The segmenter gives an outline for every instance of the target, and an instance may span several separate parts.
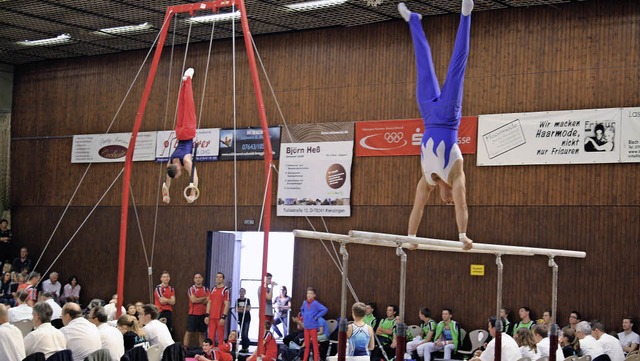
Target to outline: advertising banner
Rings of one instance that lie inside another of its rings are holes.
[[[621,162],[640,162],[640,107],[635,107],[633,108],[622,108],[622,126],[621,139],[622,147],[620,147],[621,151]]]
[[[196,162],[201,161],[214,161],[218,159],[220,132],[220,128],[211,128],[207,129],[198,129],[196,132],[196,136],[193,143],[198,145],[196,157]],[[157,131],[157,137],[155,153],[155,162],[167,162],[178,144],[174,131]]]
[[[480,115],[478,125],[478,147],[477,166],[512,165],[602,163],[612,163],[620,161],[621,108],[599,109],[507,114]]]
[[[220,129],[220,160],[234,160],[234,148],[237,160],[260,160],[264,158],[264,152],[263,133],[262,128],[257,127],[255,128],[250,128],[236,129],[236,135],[233,129]],[[279,159],[280,141],[280,126],[269,127],[272,150],[272,155],[273,159]]]
[[[417,119],[372,121],[368,121],[356,122],[356,156],[387,156],[420,155],[420,146],[424,130],[424,123],[421,117]],[[458,143],[461,150],[462,154],[476,154],[477,125],[478,119],[476,116],[466,116],[461,118],[461,123],[458,132]]]
[[[308,124],[289,126],[289,132],[284,133],[280,151],[281,155],[279,166],[277,212],[277,216],[305,216],[350,217],[351,168],[353,156],[353,122],[342,123]]]
[[[124,162],[126,154],[131,138],[131,133],[113,133],[111,134],[96,134],[74,135],[73,139],[71,157],[71,163],[97,163]],[[139,132],[136,141],[133,157],[133,161],[153,161],[156,142],[156,132]]]

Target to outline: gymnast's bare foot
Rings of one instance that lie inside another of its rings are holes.
[[[460,241],[461,241],[463,245],[462,249],[464,250],[468,250],[472,249],[473,245],[473,241],[466,236],[461,234],[460,237]]]
[[[162,189],[163,202],[169,204],[170,202],[169,190],[165,182],[164,184],[163,182]]]
[[[418,244],[414,243],[412,243],[410,244],[408,249],[410,250],[414,250],[418,249]],[[412,237],[414,238],[417,236],[415,235],[409,234],[408,237]]]

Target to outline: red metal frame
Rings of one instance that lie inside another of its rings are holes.
[[[272,199],[272,192],[271,179],[269,171],[272,163],[272,151],[267,120],[251,37],[244,0],[218,0],[213,1],[172,6],[168,7],[165,16],[147,80],[135,120],[129,145],[126,153],[122,197],[120,236],[117,292],[118,296],[117,309],[119,318],[123,301],[126,243],[129,196],[129,190],[133,153],[137,137],[160,59],[166,38],[171,18],[175,15],[181,13],[189,13],[193,15],[195,11],[210,10],[215,13],[221,8],[236,6],[241,13],[241,21],[253,85],[256,98],[261,125],[263,132],[266,191],[266,195],[264,219],[263,264],[262,271],[263,287],[266,279],[266,268],[268,257],[268,244],[270,228],[270,218]],[[260,322],[259,335],[264,335],[264,323],[265,317],[264,312],[266,304],[265,297],[266,292],[262,292],[260,300]],[[259,354],[263,354],[262,336],[259,336],[258,348]]]

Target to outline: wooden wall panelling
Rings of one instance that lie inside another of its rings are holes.
[[[590,318],[597,317],[616,330],[623,313],[638,314],[634,290],[640,287],[635,248],[640,230],[637,164],[476,167],[476,156],[465,155],[465,170],[468,179],[469,235],[479,242],[586,250],[588,259],[559,259],[559,318],[564,324],[570,310],[578,309]],[[465,91],[464,115],[624,106],[636,106],[640,98],[638,51],[640,4],[631,0],[614,2],[595,1],[475,13]],[[366,26],[255,37],[288,124],[417,117],[414,55],[406,23],[400,20]],[[146,52],[140,51],[18,66],[14,90],[13,137],[41,137],[103,132],[117,109]],[[191,283],[194,269],[204,269],[206,231],[234,229],[233,162],[199,163],[202,195],[196,204],[187,207],[178,194],[187,182],[181,178],[172,189],[172,206],[160,205],[153,284],[158,282],[156,273],[168,268],[180,296]],[[19,140],[12,141],[13,225],[17,243],[28,245],[38,256],[86,166],[69,164],[71,138]],[[491,256],[411,251],[408,266],[407,320],[414,322],[417,308],[427,305],[437,316],[442,307],[451,307],[466,329],[485,327],[485,318],[495,310],[495,259]],[[418,157],[353,158],[352,218],[325,219],[329,232],[344,233],[353,228],[404,235],[419,172]],[[120,190],[117,184],[55,267],[65,279],[70,272],[79,273],[86,296],[110,297],[115,278],[115,243],[118,236]],[[350,275],[359,298],[378,302],[378,314],[382,316],[385,304],[398,302],[399,260],[392,249],[350,245]],[[319,242],[297,239],[294,266],[294,309],[300,304],[305,287],[313,284],[335,317],[339,311],[340,275]],[[504,304],[514,309],[527,303],[539,315],[550,303],[551,272],[544,257],[505,257]],[[202,118],[202,127],[233,126],[230,41],[215,41]],[[44,260],[49,263],[119,170],[122,164],[95,164]],[[260,161],[238,162],[238,213],[241,230],[255,230],[259,221],[265,169]],[[135,163],[132,184],[147,246],[151,240],[160,168],[155,163]],[[444,81],[459,20],[458,15],[429,17],[423,21],[440,81]],[[142,130],[171,129],[173,120],[164,126],[165,108],[172,118],[178,86],[174,83],[167,102],[168,58],[162,59]],[[148,297],[146,265],[135,222],[130,218],[125,297],[127,302]],[[418,233],[437,238],[456,239],[453,207],[446,206],[433,194]],[[242,45],[238,47],[237,116],[239,126],[258,126],[254,96]],[[111,131],[130,131],[142,91],[147,65]],[[196,67],[194,85],[198,104],[208,43],[192,44],[188,65]],[[274,216],[272,230],[311,229],[306,219]],[[270,124],[282,124],[265,80],[261,77]],[[175,324],[180,336],[186,319],[186,300],[178,298]],[[485,264],[485,277],[471,277],[468,270],[471,264]],[[178,82],[180,63],[176,59],[171,79]],[[321,219],[309,219],[317,230],[325,230]],[[456,270],[444,281],[443,271],[453,264]],[[242,226],[242,219],[255,219],[255,226]],[[593,290],[603,291],[594,298]]]

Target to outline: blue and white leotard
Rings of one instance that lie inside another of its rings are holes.
[[[469,50],[470,26],[471,16],[462,15],[456,38],[452,57],[444,84],[441,91],[435,72],[430,48],[428,43],[418,14],[412,13],[409,21],[414,47],[417,66],[417,87],[416,94],[418,105],[425,127],[421,147],[421,162],[423,173],[427,182],[432,185],[436,185],[431,174],[435,174],[444,181],[448,183],[448,177],[452,167],[456,160],[463,158],[457,143],[459,125],[461,117],[464,77]]]

